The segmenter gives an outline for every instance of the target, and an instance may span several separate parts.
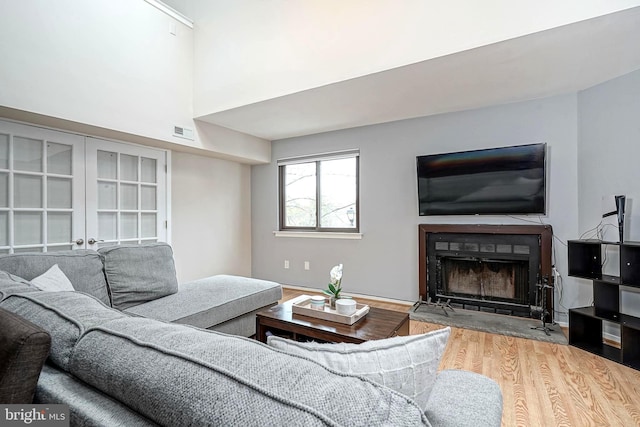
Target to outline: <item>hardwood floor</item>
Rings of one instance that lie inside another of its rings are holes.
[[[640,426],[640,372],[573,347],[456,328],[452,328],[452,334],[440,364],[440,369],[463,369],[483,374],[493,379],[500,385],[503,395],[502,427],[521,426],[606,426],[619,427]],[[359,302],[391,310],[407,311],[411,306],[400,304],[357,298]],[[410,321],[410,334],[418,334],[441,328],[442,326],[416,321]],[[314,294],[310,291],[284,288],[283,301],[304,294]]]

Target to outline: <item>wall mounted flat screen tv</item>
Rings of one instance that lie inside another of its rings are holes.
[[[429,155],[417,156],[419,215],[515,214],[546,214],[546,143],[525,145]]]

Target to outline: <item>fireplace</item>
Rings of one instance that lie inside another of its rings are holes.
[[[542,296],[538,285],[550,277],[551,263],[551,226],[436,225],[419,225],[420,241],[420,301],[447,302],[454,307],[530,318],[532,312],[539,316]],[[547,292],[547,310],[552,314],[552,292]]]

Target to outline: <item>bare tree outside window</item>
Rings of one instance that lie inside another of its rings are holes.
[[[312,163],[304,163],[285,166],[286,170],[285,177],[285,198],[286,226],[295,227],[316,227],[316,207],[317,203],[316,194],[316,162]]]
[[[355,222],[355,212],[357,195],[356,162],[356,157],[351,158],[325,161],[321,162],[320,177],[320,227],[325,228],[358,228]],[[354,215],[350,215],[350,208]]]

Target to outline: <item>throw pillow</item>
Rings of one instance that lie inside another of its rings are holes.
[[[275,336],[268,337],[267,343],[271,346],[289,353],[310,359],[341,372],[362,376],[390,388],[411,398],[424,410],[435,381],[439,363],[450,334],[450,327],[420,335],[403,336],[365,342],[360,344],[340,343],[323,344],[312,342],[302,343]]]
[[[72,284],[59,267],[58,264],[54,264],[51,268],[41,275],[31,280],[31,284],[43,291],[73,291],[75,290]]]
[[[150,243],[141,245],[135,244],[127,244],[104,247],[97,250],[103,259],[105,273],[111,294],[113,307],[122,310],[177,293],[178,289],[178,284],[171,246],[165,243]]]

